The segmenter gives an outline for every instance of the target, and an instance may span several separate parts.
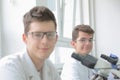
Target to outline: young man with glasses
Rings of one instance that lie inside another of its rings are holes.
[[[54,48],[57,41],[58,37],[56,30],[57,30],[57,25],[55,17],[53,13],[47,8],[43,6],[37,6],[33,8],[30,11],[25,14],[23,19],[24,25],[24,32],[22,38],[24,42],[26,45],[26,51],[22,53],[17,53],[10,56],[8,56],[0,60],[0,80],[61,80],[57,72],[57,71],[54,66],[48,59],[48,58],[52,52]]]
[[[81,55],[85,55],[89,54],[92,49],[93,45],[93,40],[94,30],[88,25],[77,25],[73,30],[72,35],[72,39],[71,44],[72,46],[75,50],[75,52],[73,53]],[[64,64],[61,76],[62,80],[90,80],[90,76],[92,75],[92,71],[90,69],[85,66],[81,64],[81,62],[72,57],[68,60],[69,61]]]

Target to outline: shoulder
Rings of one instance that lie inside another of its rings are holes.
[[[21,62],[20,63],[21,58],[21,56],[20,58],[21,53],[18,54],[18,53],[14,54],[13,54],[5,57],[0,60],[0,71],[1,75],[0,80],[2,79],[6,80],[10,79],[15,80],[13,79],[18,79],[19,77],[23,80],[24,80],[25,76],[24,77],[24,73]],[[8,77],[5,77],[6,76]]]
[[[72,59],[69,59],[69,61],[65,62],[63,66],[62,73],[72,74],[76,74],[81,73],[81,72],[86,70],[87,71],[89,69],[82,64],[81,63],[81,62],[74,59],[75,58],[70,58]]]
[[[66,61],[63,66],[76,67],[82,65],[80,61],[78,61],[75,59],[71,57],[72,58],[68,58],[70,59]]]
[[[18,66],[21,66],[21,61],[20,63],[21,58],[21,54],[23,53],[15,53],[4,57],[0,59],[0,68],[13,68],[14,66],[14,69],[18,69],[19,71],[18,67],[19,68]]]

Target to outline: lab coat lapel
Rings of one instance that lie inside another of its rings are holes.
[[[44,80],[51,80],[51,73],[49,68],[47,64],[46,65],[46,60],[43,66],[42,71],[43,75],[42,73],[43,79]]]
[[[27,53],[24,54],[26,55],[24,55],[22,60],[24,61],[22,61],[24,68],[23,66],[27,80],[41,80],[40,77],[40,76],[37,71],[34,65],[29,57]]]
[[[37,75],[39,74],[33,74],[35,75],[29,74],[28,75],[28,79],[26,80],[41,80],[39,76]]]

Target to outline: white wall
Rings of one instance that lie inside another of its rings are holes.
[[[118,55],[120,51],[120,47],[119,43],[120,39],[119,35],[120,33],[119,29],[120,23],[119,25],[120,13],[120,9],[119,11],[120,5],[120,0],[93,0],[94,2],[94,8],[95,10],[94,15],[95,21],[94,19],[96,34],[96,46],[97,54],[108,54],[113,53]],[[0,53],[2,50],[2,56],[7,55],[10,53],[12,53],[18,51],[22,51],[20,50],[24,49],[24,43],[22,41],[21,37],[23,32],[22,17],[24,12],[36,4],[35,0],[0,0],[0,5],[1,3],[3,7],[0,7],[1,12],[0,17],[2,17],[2,21],[0,18],[0,22],[3,24],[0,24],[0,28],[1,32],[0,35],[3,35],[1,36],[0,37]],[[16,1],[14,2],[9,2],[11,1]],[[24,4],[21,2],[24,1]],[[15,2],[18,1],[20,2]],[[27,7],[24,7],[25,6]],[[12,11],[9,11],[10,10]]]
[[[96,32],[96,38],[97,42],[96,43],[97,49],[97,53],[100,54],[108,54],[112,53],[115,54],[120,55],[120,38],[119,33],[120,35],[120,0],[94,0],[95,2],[95,16]]]
[[[2,15],[0,15],[0,56],[1,58],[1,53],[2,51],[1,46],[2,48],[1,43],[1,33],[2,21]],[[2,1],[0,0],[0,12],[2,8],[2,3],[1,5]]]
[[[14,52],[23,50],[24,48],[25,47],[23,42],[22,41],[23,25],[22,18],[25,12],[35,5],[36,4],[35,0],[2,0],[2,12],[1,10],[2,14],[2,23],[3,21],[1,29],[2,37],[1,35],[2,40],[1,41],[2,45],[1,50],[2,48],[2,52],[1,56],[4,56]]]

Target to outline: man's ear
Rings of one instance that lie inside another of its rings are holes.
[[[27,36],[24,32],[22,35],[22,39],[24,43],[27,43]]]
[[[58,35],[56,35],[56,42],[57,44],[58,36]]]
[[[72,41],[70,42],[72,47],[75,48],[75,44],[76,46],[75,41]]]
[[[56,40],[58,40],[58,35],[56,35]]]

